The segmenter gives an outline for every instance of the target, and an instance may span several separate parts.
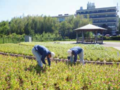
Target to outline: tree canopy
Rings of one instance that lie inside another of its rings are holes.
[[[58,34],[62,37],[75,38],[75,34],[74,29],[87,24],[89,23],[93,23],[91,22],[93,21],[88,18],[84,18],[83,16],[76,15],[78,16],[72,16],[65,18],[65,21],[61,22],[59,22],[57,18],[55,18],[48,16],[32,16],[20,17],[16,17],[12,19],[10,20],[12,21],[4,21],[0,22],[0,34],[5,35],[9,35],[13,33],[19,34],[20,35],[24,34],[29,35],[41,34],[46,33],[51,33]]]

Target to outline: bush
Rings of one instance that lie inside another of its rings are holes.
[[[39,42],[44,41],[68,41],[72,40],[67,37],[63,37],[57,34],[45,33],[41,34],[37,34],[33,36],[32,35],[33,41],[37,41],[37,42],[41,41]]]
[[[120,36],[114,36],[108,37],[104,36],[103,39],[106,40],[120,40]]]
[[[0,35],[0,43],[17,43],[25,41],[24,40],[24,36],[26,35],[22,34],[24,35],[18,35],[14,33],[13,34],[7,35]]]

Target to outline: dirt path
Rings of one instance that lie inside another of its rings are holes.
[[[119,50],[120,50],[120,42],[104,42],[103,46],[108,47],[113,47]]]
[[[105,65],[114,65],[112,64],[120,65],[120,62],[106,62],[94,61],[90,61],[84,60],[86,65],[86,63],[90,64],[94,64]],[[10,56],[17,57],[21,57],[26,58],[30,60],[32,59],[33,60],[36,58],[32,56],[21,55],[19,54],[12,54],[1,52],[0,51],[0,55]],[[55,63],[60,62],[67,62],[65,63],[71,62],[66,59],[59,59],[55,58],[50,60],[57,62]],[[79,60],[76,61],[79,63]]]
[[[103,46],[114,47],[120,47],[120,42],[105,42],[104,41]]]

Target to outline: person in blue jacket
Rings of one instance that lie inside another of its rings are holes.
[[[32,50],[32,52],[34,55],[38,63],[38,65],[42,68],[43,68],[43,64],[46,64],[45,59],[46,56],[47,58],[48,64],[50,67],[51,63],[50,58],[52,58],[56,55],[55,54],[54,52],[50,52],[47,48],[41,45],[35,45]]]
[[[78,54],[80,58],[80,62],[84,65],[84,54],[83,49],[77,46],[75,47],[74,47],[68,50],[68,56],[69,54],[68,58],[68,60],[69,58],[72,63],[74,62],[75,64],[77,60],[77,56]]]

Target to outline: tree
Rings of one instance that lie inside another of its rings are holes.
[[[88,18],[84,18],[83,16],[78,15],[75,17],[76,16],[71,16],[65,19],[66,20],[61,23],[60,24],[60,32],[62,36],[66,36],[70,38],[71,39],[72,39],[76,38],[76,34],[74,30],[75,29],[79,27],[83,26],[89,23],[93,23],[91,22],[93,21]]]
[[[0,28],[0,33],[3,34],[13,34],[11,33],[20,34],[32,35],[39,34],[48,33],[55,34],[57,36],[68,37],[72,39],[76,37],[75,34],[76,36],[74,29],[92,22],[89,18],[85,18],[82,16],[78,15],[76,16],[71,16],[66,18],[65,21],[64,21],[60,23],[57,19],[58,18],[54,18],[47,16],[34,16],[18,17],[14,17],[10,22],[4,21],[5,22],[0,22],[1,27]]]
[[[0,34],[8,35],[9,33],[9,22],[7,21],[2,21],[0,24]]]

